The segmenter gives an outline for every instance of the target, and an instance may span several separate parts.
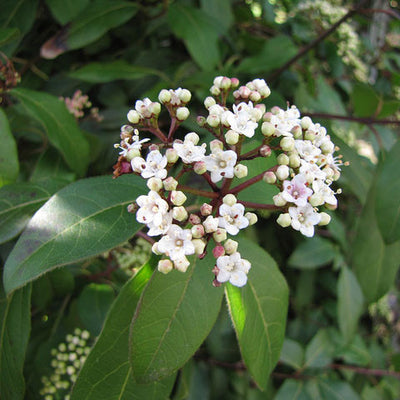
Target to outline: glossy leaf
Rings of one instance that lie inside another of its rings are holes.
[[[283,344],[288,304],[288,288],[285,280],[273,259],[262,248],[247,239],[239,239],[239,247],[242,257],[249,260],[252,264],[247,283],[242,289],[226,284],[226,294],[231,316],[238,339],[243,360],[256,383],[261,388],[265,388],[270,374],[278,361]]]
[[[286,338],[283,343],[282,351],[280,357],[280,361],[296,369],[300,369],[303,365],[304,361],[304,350],[302,346],[297,342],[291,339]]]
[[[332,262],[337,252],[333,244],[328,240],[316,236],[311,239],[306,239],[299,244],[289,258],[288,263],[290,266],[301,269],[312,269],[324,266]]]
[[[29,285],[21,289],[6,297],[1,286],[0,309],[1,330],[0,335],[0,396],[2,400],[24,400],[25,384],[23,372],[25,356],[30,332],[30,306],[31,286]]]
[[[61,100],[47,93],[34,91],[29,89],[20,88],[12,90],[12,95],[18,99],[29,113],[42,127],[52,145],[58,149],[71,169],[81,175],[85,173],[89,160],[89,146],[82,132],[78,127],[74,117],[70,114]]]
[[[218,45],[218,28],[210,20],[207,14],[200,10],[177,3],[172,3],[168,9],[168,21],[171,28],[177,37],[183,40],[189,52],[196,63],[204,70],[211,70],[216,67],[220,60],[220,55]]]
[[[341,270],[338,282],[338,301],[337,306],[339,327],[344,338],[348,342],[353,338],[358,326],[358,322],[363,310],[363,304],[364,298],[360,287],[356,278],[351,270],[350,271],[345,265]]]
[[[379,173],[377,181],[376,198],[375,208],[377,221],[382,236],[386,243],[390,244],[400,240],[400,174],[393,172],[400,170],[400,141],[399,139],[387,155]]]
[[[79,375],[71,396],[71,400],[107,400],[115,398],[129,400],[140,400],[144,399],[155,400],[167,398],[172,388],[175,377],[171,376],[163,380],[144,385],[135,382],[129,362],[129,328],[141,293],[153,273],[155,261],[144,265],[130,281],[126,283],[110,310],[101,333],[95,345],[92,349]]]
[[[64,25],[72,20],[89,4],[90,0],[46,0],[46,3],[55,19],[62,25]]]
[[[37,183],[30,183],[24,182],[8,185],[0,189],[0,244],[12,239],[21,233],[36,210],[40,208],[55,192],[65,186],[65,181],[59,180],[44,180]]]
[[[333,356],[333,345],[327,330],[319,330],[307,346],[305,356],[305,367],[321,368],[325,367],[332,362]]]
[[[0,109],[0,144],[1,142],[0,151],[0,187],[8,183],[15,181],[18,175],[19,171],[19,164],[16,143],[12,134],[10,128],[7,117],[3,110]]]
[[[87,179],[76,182],[64,188],[50,199],[34,216],[21,236],[6,262],[4,274],[4,282],[7,292],[14,290],[53,268],[80,260],[106,251],[128,240],[140,227],[133,216],[127,212],[126,207],[140,194],[144,192],[144,184],[140,178],[125,175],[115,180],[108,176]]]
[[[145,383],[156,381],[170,375],[183,365],[195,352],[207,336],[214,324],[218,315],[223,294],[223,289],[213,287],[212,282],[213,276],[211,271],[213,267],[215,260],[211,253],[202,260],[192,257],[191,267],[184,273],[174,270],[166,275],[155,273],[146,287],[140,300],[132,324],[130,340],[131,362],[136,382]]]

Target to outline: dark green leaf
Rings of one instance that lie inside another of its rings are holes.
[[[40,208],[55,192],[65,186],[65,181],[54,179],[50,180],[43,180],[37,183],[28,183],[24,182],[12,184],[0,188],[0,243],[4,243],[18,235],[25,227],[29,220],[36,210]]]
[[[0,338],[0,396],[2,400],[20,400],[24,399],[25,385],[23,371],[25,355],[26,350],[30,333],[30,308],[31,284],[17,291],[16,291],[7,298],[4,293],[2,287],[0,286],[1,295],[0,300],[1,331]]]
[[[337,252],[333,244],[329,240],[318,237],[315,237],[311,239],[306,239],[298,245],[288,260],[288,265],[301,269],[313,269],[324,266],[333,261],[334,258]]]
[[[297,342],[286,337],[283,343],[282,351],[280,357],[280,361],[285,364],[289,365],[295,369],[299,369],[303,366],[304,360],[304,350],[302,346]]]
[[[134,380],[129,362],[129,328],[141,293],[151,276],[155,262],[145,264],[131,280],[125,284],[115,302],[111,308],[104,325],[102,332],[90,353],[79,375],[73,390],[71,400],[107,400],[111,399],[138,400],[157,400],[167,398],[172,388],[174,376],[169,377],[161,381],[145,385],[137,384]]]
[[[379,102],[379,97],[375,91],[371,86],[365,84],[359,83],[355,83],[352,94],[351,99],[353,106],[354,111],[354,115],[358,117],[369,117],[374,116],[378,108]]]
[[[341,332],[346,342],[348,342],[353,338],[358,326],[358,322],[363,310],[363,294],[356,278],[352,272],[345,265],[341,270],[338,282],[338,301],[337,305],[338,321]]]
[[[290,379],[286,379],[283,384],[279,389],[274,398],[274,400],[310,400],[310,398],[306,392],[305,382],[298,380]]]
[[[131,237],[140,227],[133,216],[127,212],[126,207],[140,194],[144,191],[144,184],[141,178],[131,175],[121,177],[115,180],[108,176],[87,179],[76,182],[64,188],[49,200],[34,216],[21,236],[6,262],[4,279],[7,292],[14,290],[53,268],[102,253],[124,242]]]
[[[72,20],[89,4],[90,0],[46,0],[46,2],[51,11],[52,14],[57,21],[62,25],[64,25]]]
[[[212,268],[215,260],[210,252],[203,260],[194,259],[185,274],[175,270],[166,275],[156,272],[145,289],[139,303],[131,328],[131,361],[134,375],[137,382],[144,383],[156,381],[172,374],[186,362],[195,352],[209,333],[218,315],[223,294],[222,288],[215,288],[212,284]]]
[[[0,29],[0,46],[3,46],[16,39],[20,34],[20,32],[18,28],[8,28],[4,29]]]
[[[354,365],[366,366],[370,365],[371,361],[371,355],[364,341],[360,335],[356,335],[350,343],[345,344],[345,346],[336,352],[338,353],[334,354],[339,358],[343,358],[346,363]]]
[[[344,381],[320,380],[319,385],[321,392],[323,400],[360,400],[359,396],[351,386],[350,384]]]
[[[232,5],[230,0],[217,0],[219,1],[211,0],[201,0],[201,7],[204,12],[211,18],[215,19],[221,26],[224,32],[226,33],[234,21],[234,17],[232,9]]]
[[[66,108],[63,102],[57,98],[44,92],[39,92],[27,89],[20,88],[12,90],[12,95],[16,97],[26,109],[31,116],[40,123],[48,137],[50,142],[58,149],[71,169],[81,175],[85,173],[89,160],[89,146],[82,132],[78,127],[76,121]]]
[[[248,281],[245,287],[240,289],[229,284],[226,285],[226,294],[231,315],[238,339],[243,359],[253,378],[260,388],[265,388],[270,374],[278,361],[283,343],[288,305],[288,287],[274,260],[262,248],[246,239],[239,239],[239,246],[242,257],[249,260],[252,266],[248,276]]]
[[[387,155],[379,173],[377,181],[376,196],[376,202],[375,207],[377,222],[382,236],[386,243],[390,244],[400,240],[400,174],[393,171],[400,171],[400,139]]]
[[[78,299],[79,316],[86,329],[94,336],[98,336],[100,332],[107,313],[114,299],[114,292],[110,285],[104,284],[97,284],[93,283],[86,286],[83,290]]]
[[[321,368],[325,367],[332,362],[334,348],[331,340],[327,331],[328,330],[319,330],[308,345],[306,349],[305,358],[305,367]]]
[[[200,10],[177,3],[172,3],[168,9],[168,20],[171,28],[175,35],[183,40],[189,52],[198,65],[205,70],[213,70],[220,61],[220,53],[218,47],[218,29],[210,20],[207,14]]]
[[[15,181],[18,175],[19,171],[19,164],[17,151],[17,147],[13,136],[11,132],[7,117],[3,110],[0,109],[0,144],[1,142],[0,151],[0,187],[8,183]]]

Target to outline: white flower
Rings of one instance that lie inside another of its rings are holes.
[[[149,138],[145,138],[141,140],[139,140],[139,136],[135,134],[132,138],[133,142],[129,144],[129,139],[127,138],[125,139],[123,144],[122,145],[116,144],[115,146],[116,148],[120,148],[121,150],[118,154],[126,157],[128,153],[132,150],[140,150],[142,146],[142,144],[150,140]]]
[[[299,170],[301,174],[305,176],[307,182],[311,183],[315,180],[317,179],[321,180],[325,180],[326,176],[325,172],[320,169],[318,165],[312,162],[308,162],[303,160],[301,160],[301,166]]]
[[[255,130],[259,124],[253,120],[253,106],[252,102],[246,103],[243,102],[237,105],[233,105],[233,109],[234,113],[231,112],[228,114],[226,119],[230,126],[231,130],[250,138],[254,136]]]
[[[223,151],[215,148],[211,155],[204,157],[204,160],[207,170],[211,172],[211,179],[213,182],[217,182],[224,178],[234,178],[234,167],[236,163],[237,157],[237,153],[231,150]]]
[[[204,228],[206,233],[210,233],[214,232],[218,229],[219,219],[209,215],[205,220],[203,223]]]
[[[177,151],[177,153],[184,163],[189,164],[195,162],[202,161],[204,157],[206,150],[206,145],[205,143],[200,146],[196,146],[192,140],[185,139],[183,143],[175,142],[172,147]]]
[[[168,162],[166,156],[164,156],[157,150],[153,150],[147,155],[146,162],[143,163],[144,160],[140,158],[136,158],[132,160],[132,167],[135,172],[139,165],[141,176],[146,179],[154,176],[154,177],[162,179],[166,178],[167,174],[167,170],[165,168]]]
[[[241,259],[240,253],[236,252],[231,255],[222,256],[217,259],[217,266],[219,270],[216,279],[221,283],[229,281],[233,285],[240,287],[244,286],[247,282],[247,275],[251,267],[250,262],[244,259]]]
[[[275,127],[275,131],[274,135],[278,137],[283,136],[292,137],[292,129],[296,126],[300,126],[300,113],[296,107],[293,106],[285,111],[281,109],[277,109],[276,114],[272,115],[271,118],[270,123]]]
[[[136,202],[140,208],[137,210],[136,217],[137,221],[146,225],[152,223],[155,225],[159,225],[162,224],[163,219],[169,208],[168,203],[160,197],[158,193],[154,191],[150,191],[147,195],[142,195],[137,198]]]
[[[172,223],[172,212],[170,211],[167,213],[162,215],[161,221],[157,219],[157,223],[156,224],[154,220],[147,224],[149,231],[146,233],[150,236],[156,236],[167,233]]]
[[[183,229],[177,225],[172,224],[169,229],[166,235],[162,237],[158,243],[157,249],[162,253],[166,254],[170,259],[174,261],[179,259],[183,259],[184,255],[190,255],[195,253],[195,249],[191,239],[192,239],[192,235],[190,229]]]
[[[222,204],[219,208],[219,227],[226,229],[227,232],[232,235],[237,235],[240,229],[246,228],[249,224],[249,220],[244,216],[245,209],[243,205],[239,203],[230,206],[226,204]]]
[[[294,177],[291,181],[285,180],[283,183],[283,189],[282,196],[287,202],[291,202],[299,206],[305,206],[308,198],[313,194],[312,190],[306,185],[307,181],[304,175],[299,174]]]
[[[324,202],[333,206],[337,206],[337,200],[335,196],[335,192],[326,184],[323,181],[319,180],[315,180],[313,183],[313,187],[314,193],[318,195],[322,198]]]
[[[149,107],[152,103],[152,101],[148,98],[146,98],[142,100],[137,100],[135,104],[135,110],[139,113],[142,118],[150,118],[152,114],[152,113],[149,108]]]
[[[320,154],[321,154],[321,150],[318,147],[314,146],[312,142],[308,140],[296,140],[295,143],[295,147],[298,152],[300,157],[304,160],[308,162],[317,162]]]
[[[313,207],[309,204],[307,204],[303,207],[289,207],[288,211],[291,218],[292,218],[291,225],[294,229],[300,231],[304,235],[311,238],[314,234],[314,225],[317,225],[320,221],[321,217],[318,213],[314,211]]]

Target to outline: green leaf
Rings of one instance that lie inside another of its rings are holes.
[[[249,260],[252,265],[246,286],[240,289],[229,284],[226,285],[226,295],[232,320],[234,325],[243,359],[249,371],[257,384],[261,388],[265,388],[270,374],[278,361],[283,343],[288,304],[288,288],[285,280],[273,259],[264,250],[254,243],[245,239],[239,239],[239,248],[243,258]]]
[[[64,25],[74,19],[90,2],[90,0],[46,0],[46,3],[55,19],[62,25]]]
[[[220,61],[220,54],[218,46],[218,30],[215,24],[210,21],[209,16],[203,11],[177,3],[173,3],[168,8],[168,21],[171,29],[177,37],[183,40],[190,54],[196,63],[204,70],[211,70],[215,68]]]
[[[12,95],[16,97],[22,104],[33,118],[40,123],[48,137],[50,142],[58,149],[71,169],[81,175],[85,173],[89,160],[89,146],[82,132],[79,128],[74,118],[68,111],[63,102],[54,96],[43,92],[39,92],[27,89],[19,88],[11,91]]]
[[[320,368],[325,367],[332,362],[333,356],[333,345],[327,330],[323,329],[319,330],[307,346],[305,356],[305,367]]]
[[[52,195],[66,184],[64,180],[50,179],[48,180],[43,180],[37,183],[30,183],[24,182],[12,184],[0,188],[0,244],[12,239],[22,232],[29,220],[36,210],[40,208]]]
[[[0,46],[3,46],[14,40],[20,36],[20,32],[18,28],[8,28],[4,29],[0,29]]]
[[[350,271],[345,265],[341,270],[338,282],[338,299],[337,306],[339,327],[346,342],[348,342],[353,338],[358,326],[358,322],[363,310],[363,295],[357,280],[352,271]]]
[[[332,262],[337,253],[337,252],[334,246],[329,240],[318,237],[315,237],[311,239],[306,239],[299,244],[291,255],[288,260],[288,265],[295,268],[304,269],[314,269],[328,264]]]
[[[222,29],[225,34],[234,22],[234,16],[233,14],[231,0],[221,0],[217,1],[213,0],[201,0],[201,9],[211,18],[216,20],[220,24]]]
[[[282,385],[279,389],[274,398],[274,400],[310,400],[310,398],[306,392],[306,383],[300,380],[286,379]]]
[[[76,49],[81,48],[95,41],[105,34],[109,30],[123,24],[133,17],[138,12],[138,6],[135,2],[121,1],[97,0],[88,5],[88,7],[81,12],[78,17],[74,19],[68,30],[66,44],[68,49]]]
[[[10,128],[7,117],[3,110],[0,109],[0,144],[1,142],[0,151],[0,187],[8,183],[15,181],[18,175],[19,171],[19,165],[17,149],[16,143],[12,134]]]
[[[103,325],[107,312],[114,300],[114,292],[110,285],[93,283],[85,286],[78,299],[78,309],[80,318],[86,329],[94,336],[98,336]]]
[[[175,378],[174,376],[146,385],[139,384],[135,382],[129,362],[129,329],[141,293],[153,273],[155,263],[154,259],[143,266],[131,280],[125,284],[111,308],[104,325],[102,332],[90,353],[78,377],[72,393],[71,400],[107,400],[111,399],[140,400],[144,399],[155,400],[167,398],[172,388]]]
[[[141,179],[132,175],[121,177],[115,180],[108,176],[86,179],[71,184],[60,191],[49,200],[35,215],[31,220],[12,251],[5,265],[4,280],[6,291],[9,292],[23,285],[55,267],[67,264],[102,253],[128,240],[141,227],[132,215],[127,212],[126,207],[140,194],[144,191],[144,184]]]
[[[370,117],[375,115],[378,108],[380,102],[379,97],[374,89],[370,85],[359,83],[355,83],[351,97],[351,101],[353,106],[354,111],[354,115],[358,117]]]
[[[325,400],[344,400],[342,399],[351,400],[360,400],[359,396],[351,386],[349,383],[342,381],[337,381],[321,379],[319,382],[319,386],[321,391],[322,398]]]
[[[166,275],[156,272],[145,289],[139,303],[132,323],[130,340],[131,348],[131,362],[136,382],[145,383],[156,381],[170,375],[183,365],[194,353],[205,339],[215,322],[218,315],[223,294],[222,288],[215,288],[212,284],[212,270],[215,260],[211,252],[202,260],[192,257],[191,265],[185,273],[174,270]]]
[[[244,72],[248,74],[266,73],[282,66],[296,54],[297,50],[292,40],[287,36],[281,35],[267,40],[261,51],[254,56],[245,58],[241,63],[236,70],[238,72]]]
[[[0,345],[0,395],[2,400],[20,400],[24,399],[25,385],[23,371],[25,355],[26,350],[30,333],[30,308],[31,285],[16,291],[7,298],[4,293],[0,285],[0,310],[1,322]]]
[[[296,369],[300,369],[303,365],[304,361],[304,350],[302,346],[297,342],[286,337],[283,343],[282,351],[280,357],[280,361]]]
[[[385,242],[390,244],[400,240],[400,174],[393,172],[400,170],[400,140],[398,140],[386,157],[377,178],[376,199],[375,209],[378,226]]]
[[[102,62],[96,62],[88,64],[77,70],[69,73],[69,76],[73,78],[92,83],[104,83],[116,80],[131,80],[140,79],[150,75],[158,76],[167,81],[170,79],[162,72],[151,68],[133,65],[123,60],[116,60],[118,61]]]
[[[341,358],[348,364],[364,366],[370,366],[371,360],[371,355],[364,341],[360,335],[356,335],[350,343],[345,344],[345,346],[340,349],[335,353],[336,357]]]

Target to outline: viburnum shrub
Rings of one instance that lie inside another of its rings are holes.
[[[154,242],[152,251],[162,257],[158,264],[158,270],[165,274],[175,269],[185,273],[190,263],[187,256],[196,255],[201,259],[211,249],[216,261],[213,271],[215,277],[213,284],[218,286],[227,281],[240,288],[246,284],[251,263],[241,257],[238,241],[231,239],[242,230],[257,222],[257,214],[246,210],[276,210],[279,214],[277,221],[282,227],[290,226],[309,238],[313,236],[316,225],[327,225],[330,221],[330,216],[320,208],[333,209],[337,207],[336,192],[330,187],[340,176],[341,158],[333,155],[336,149],[326,129],[306,116],[301,118],[299,110],[293,105],[284,110],[275,106],[268,112],[262,101],[270,95],[270,90],[264,79],[255,79],[240,87],[238,79],[218,76],[210,89],[211,96],[203,100],[208,115],[197,117],[198,125],[211,133],[213,139],[208,144],[202,142],[201,135],[195,132],[186,133],[183,140],[177,138],[178,128],[191,114],[187,106],[191,99],[191,93],[188,89],[161,90],[158,97],[159,102],[154,102],[147,98],[136,101],[134,109],[130,110],[127,116],[129,123],[121,127],[120,143],[114,146],[120,150],[118,161],[114,168],[114,177],[124,174],[136,174],[145,179],[149,192],[140,196],[128,208],[129,212],[135,213],[137,221],[147,226],[147,237]],[[238,200],[238,193],[262,180],[268,185],[275,185],[280,191],[273,198],[273,205]],[[277,164],[248,179],[248,168],[242,161],[270,158],[273,150],[277,155]],[[209,189],[197,188],[180,183],[184,174],[195,174],[201,177]],[[162,130],[158,123],[163,104],[171,117],[168,131]],[[209,199],[201,204],[189,204],[187,193]],[[255,137],[254,146],[250,151],[243,151],[244,145]],[[234,103],[229,107],[229,98],[233,94]],[[142,132],[153,137],[143,137]]]

